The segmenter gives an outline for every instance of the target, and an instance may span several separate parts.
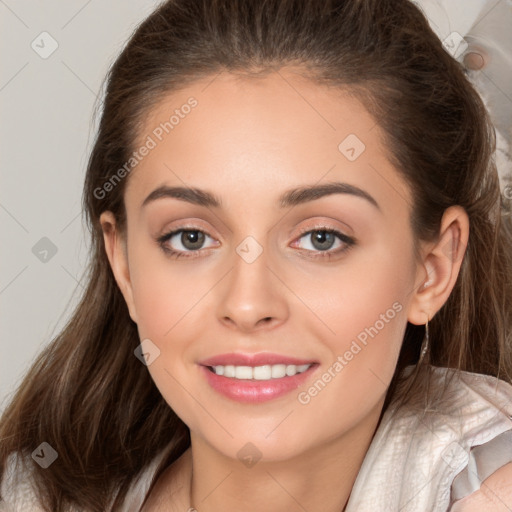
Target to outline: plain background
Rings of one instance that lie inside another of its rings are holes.
[[[81,207],[81,196],[88,153],[94,139],[96,125],[92,121],[97,97],[108,69],[137,25],[160,3],[155,0],[44,0],[0,0],[1,67],[0,72],[0,153],[1,157],[0,196],[1,257],[0,264],[0,409],[4,408],[8,396],[18,384],[36,355],[61,329],[69,317],[82,289],[79,279],[86,264],[89,245],[88,233]],[[31,43],[51,49],[49,36],[38,37],[43,32],[48,32],[59,46],[46,60],[32,49]],[[33,254],[32,249],[48,250],[51,244],[39,241],[45,237],[56,247],[56,252]]]
[[[65,2],[53,0],[0,0],[0,36],[2,49],[0,75],[0,143],[1,165],[0,212],[1,246],[0,281],[0,348],[0,412],[39,352],[63,327],[77,302],[83,286],[79,281],[86,264],[89,245],[88,234],[81,208],[81,195],[88,154],[94,138],[96,126],[92,121],[105,74],[134,29],[160,2],[155,0],[69,0]],[[490,8],[497,2],[481,0],[445,0],[452,29],[464,33],[484,3]],[[41,55],[50,50],[53,43],[58,48],[45,59]],[[417,1],[428,10],[432,0]]]

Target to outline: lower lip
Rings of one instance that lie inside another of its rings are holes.
[[[297,388],[307,380],[318,365],[313,363],[307,370],[299,374],[292,376],[288,376],[277,379],[263,380],[247,380],[231,378],[218,375],[211,371],[205,366],[201,366],[201,370],[205,376],[208,382],[213,389],[226,397],[239,402],[250,403],[262,403],[282,396],[292,391]]]

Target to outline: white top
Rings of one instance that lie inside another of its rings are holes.
[[[434,398],[425,413],[406,406],[395,411],[390,408],[385,413],[368,450],[353,487],[345,512],[383,512],[388,511],[413,512],[423,511],[436,512],[447,512],[454,501],[464,497],[480,488],[480,483],[502,466],[512,461],[512,385],[490,376],[461,371],[458,379],[452,369],[433,367],[431,397],[441,392],[445,377],[453,376],[444,395]]]
[[[345,512],[416,512],[420,511],[447,512],[452,503],[478,489],[481,482],[502,466],[512,461],[512,385],[490,376],[461,371],[458,379],[452,369],[432,367],[431,395],[433,401],[425,411],[408,406],[394,410],[393,403],[385,412],[368,450],[353,487]],[[12,455],[1,489],[5,502],[0,502],[0,512],[42,512],[35,499],[29,480],[16,470],[16,457]],[[151,483],[158,465],[168,452],[166,448],[148,467],[130,489],[125,505],[120,512],[138,512]],[[451,375],[455,378],[449,382],[446,393],[439,396],[445,378]]]

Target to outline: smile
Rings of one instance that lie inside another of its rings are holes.
[[[198,367],[210,390],[223,397],[238,402],[256,404],[273,400],[288,395],[308,380],[320,365],[317,361],[306,360],[283,355],[266,353],[256,354],[232,354],[219,355],[199,362]]]
[[[210,371],[217,375],[232,379],[265,381],[293,376],[304,372],[312,366],[311,364],[298,365],[286,364],[276,364],[274,365],[266,365],[253,367],[251,366],[218,365],[214,366],[209,366]]]

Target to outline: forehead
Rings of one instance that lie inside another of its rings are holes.
[[[318,84],[304,77],[293,69],[282,69],[264,76],[254,77],[239,76],[225,72],[199,80],[180,90],[169,94],[147,115],[135,149],[147,143],[152,147],[131,172],[125,196],[127,203],[136,203],[139,208],[145,197],[155,188],[164,184],[197,187],[215,191],[220,198],[234,192],[251,190],[255,195],[261,194],[270,198],[288,187],[341,180],[365,188],[385,202],[386,196],[396,203],[397,196],[408,204],[408,191],[399,175],[389,162],[386,143],[380,127],[359,101],[345,90]]]

